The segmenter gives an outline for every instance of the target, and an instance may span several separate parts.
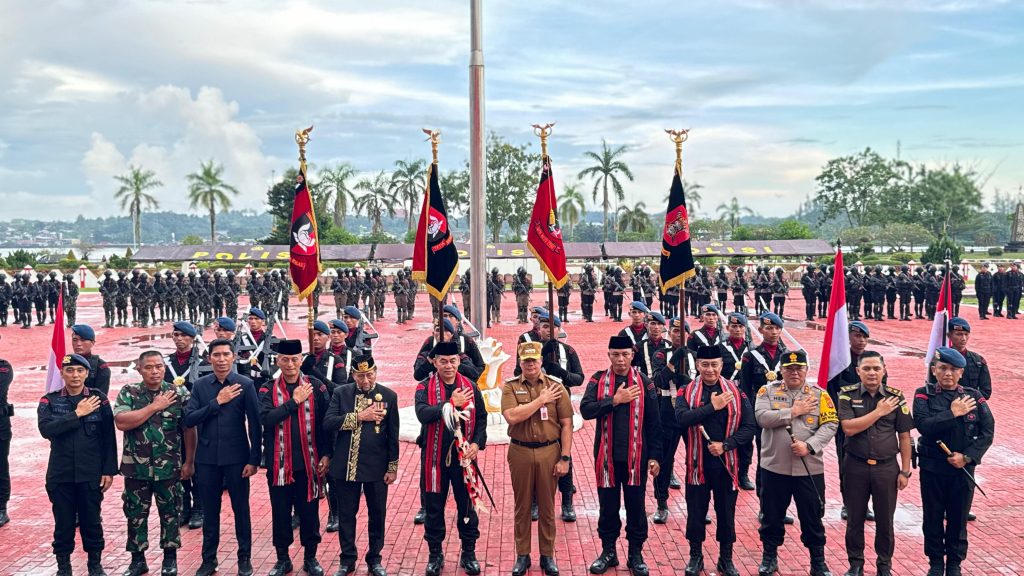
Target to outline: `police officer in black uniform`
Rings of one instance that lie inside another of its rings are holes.
[[[96,339],[94,330],[90,326],[83,324],[72,325],[72,336],[71,340],[73,352],[80,355],[88,360],[90,364],[90,372],[85,383],[85,387],[98,389],[106,395],[109,391],[111,372],[106,362],[96,355],[91,354]]]
[[[785,323],[780,317],[772,313],[765,313],[760,318],[758,328],[763,338],[762,343],[755,347],[751,347],[741,358],[740,387],[748,399],[755,398],[756,393],[765,385],[780,382],[782,378],[781,369],[781,358],[786,348],[780,337]],[[740,465],[740,487],[748,491],[751,484],[748,473],[753,454],[753,443],[757,445],[759,455],[761,446],[761,434],[759,428],[753,441],[739,447]],[[760,491],[760,466],[757,467],[755,478],[757,482],[756,488]],[[793,524],[793,519],[787,515],[784,519],[787,524]]]
[[[971,333],[971,327],[966,319],[959,317],[952,317],[947,325],[951,346],[965,357],[966,366],[959,385],[977,390],[988,400],[992,395],[992,384],[990,370],[984,357],[978,353],[967,349]]]
[[[913,423],[909,407],[901,391],[882,383],[886,369],[882,355],[873,351],[865,351],[858,356],[856,368],[860,381],[840,388],[837,414],[846,436],[844,472],[845,480],[844,502],[849,515],[846,531],[846,545],[850,568],[844,576],[864,576],[864,531],[869,499],[873,501],[876,517],[875,551],[878,576],[891,576],[891,561],[895,546],[893,520],[898,492],[907,487],[911,473],[911,431]]]
[[[974,477],[975,468],[991,445],[994,437],[994,419],[983,395],[976,390],[961,386],[960,381],[967,363],[962,354],[951,348],[938,347],[931,362],[931,373],[937,382],[916,389],[913,412],[915,426],[920,431],[919,452],[923,516],[924,549],[929,559],[928,576],[961,576],[960,565],[966,556],[968,547],[966,523],[974,488],[963,469]]]
[[[84,550],[88,553],[88,575],[105,576],[100,557],[105,546],[100,510],[103,494],[110,487],[117,472],[116,441],[111,406],[104,392],[84,386],[90,367],[88,360],[75,353],[62,358],[61,376],[65,386],[42,397],[37,410],[38,424],[41,435],[50,442],[50,453],[46,476],[46,490],[52,505],[55,525],[53,547],[57,558],[58,576],[72,576],[70,557],[75,547],[75,529],[77,520]]]
[[[13,376],[13,368],[9,362],[0,357],[0,528],[10,521],[7,510],[7,504],[10,498],[11,487],[9,465],[9,457],[12,434],[11,420],[14,409],[13,404],[8,403],[8,395]]]

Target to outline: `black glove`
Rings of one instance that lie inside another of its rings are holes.
[[[545,373],[563,380],[567,377],[568,373],[565,369],[561,368],[560,364],[552,363],[545,363],[542,367]]]

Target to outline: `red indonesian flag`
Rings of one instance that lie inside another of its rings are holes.
[[[63,308],[63,293],[60,293],[55,313],[51,343],[51,349],[47,366],[46,390],[47,394],[61,389],[64,385],[61,375],[61,366],[66,353],[65,326]]]
[[[852,360],[850,348],[848,314],[846,300],[843,258],[841,246],[837,243],[836,253],[833,271],[832,285],[825,332],[825,336],[817,383],[819,387],[825,389],[829,380],[834,378],[850,366]]]
[[[927,352],[925,356],[925,365],[929,367],[934,357],[936,348],[949,345],[947,335],[947,329],[950,312],[952,308],[950,278],[950,274],[948,270],[944,275],[937,304],[928,346]]]
[[[303,162],[300,169],[295,188],[293,209],[291,219],[289,269],[293,288],[301,300],[311,295],[317,284],[321,268],[319,239],[314,209],[306,177],[306,169]]]
[[[557,204],[551,168],[550,158],[545,157],[535,203],[529,225],[527,236],[527,246],[537,259],[543,271],[556,289],[561,288],[568,279],[567,267],[562,235],[557,216]]]
[[[412,271],[413,279],[423,281],[429,294],[438,300],[443,300],[447,294],[458,271],[458,255],[439,185],[438,167],[436,163],[432,163],[429,169],[422,207],[414,242]]]

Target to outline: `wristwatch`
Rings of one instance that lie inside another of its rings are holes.
[[[902,471],[901,470],[900,475],[907,479],[911,478],[912,474],[912,471]]]
[[[562,455],[561,458],[562,461],[566,462],[570,462],[571,460],[571,456],[569,455]]]

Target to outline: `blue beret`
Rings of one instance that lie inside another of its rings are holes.
[[[91,370],[91,366],[86,358],[80,355],[76,354],[65,355],[60,366],[64,367],[77,365],[84,367],[88,370]]]
[[[719,310],[717,306],[713,304],[706,304],[700,307],[701,314],[708,312],[713,312],[717,314]]]
[[[461,321],[463,317],[461,313],[456,306],[452,304],[444,305],[443,312],[450,314],[456,318]]]
[[[217,325],[223,330],[232,331],[232,332],[236,330],[236,324],[234,320],[228,317],[221,317],[216,320]]]
[[[536,306],[531,309],[532,314],[533,313],[540,314],[547,314],[548,312],[546,308],[541,306]]]
[[[552,319],[553,326],[556,327],[561,327],[562,323],[559,317],[555,315]]]
[[[173,330],[179,331],[188,336],[194,338],[198,335],[195,326],[188,322],[180,321],[173,324]]]
[[[341,319],[335,319],[330,321],[330,326],[332,329],[336,329],[346,334],[349,332],[348,326]]]
[[[648,314],[650,311],[649,309],[643,301],[636,300],[630,303],[631,309],[639,310]]]
[[[361,312],[357,307],[353,306],[346,306],[343,310],[343,315],[352,317],[356,319],[361,319]]]
[[[450,320],[446,319],[443,322],[443,326],[444,330],[453,334],[456,332],[456,331],[453,324]]]
[[[255,316],[265,321],[266,319],[266,314],[260,309],[255,307],[251,307],[249,311],[249,316]]]
[[[784,322],[779,316],[774,313],[767,312],[760,315],[760,323],[762,326],[770,324],[773,324],[781,328],[784,327]]]
[[[661,313],[657,312],[652,312],[650,321],[655,321],[660,324],[663,325],[666,323],[665,318]]]
[[[849,331],[858,330],[864,334],[865,336],[870,337],[870,332],[868,326],[864,323],[860,321],[851,321],[848,327]]]
[[[313,324],[313,330],[321,332],[326,335],[330,335],[330,329],[326,322],[320,320],[316,320]]]
[[[952,317],[948,322],[947,327],[948,331],[953,332],[957,327],[967,332],[971,331],[970,325],[966,319],[959,317]]]
[[[937,361],[949,364],[957,368],[966,368],[966,360],[962,354],[953,348],[947,347],[938,347],[935,351],[934,359]]]
[[[71,329],[74,334],[85,340],[94,341],[96,339],[94,330],[89,326],[85,324],[75,324]]]
[[[560,318],[556,316],[553,319],[549,312],[545,312],[538,315],[538,320],[541,322],[547,322],[552,323],[556,327],[561,327],[561,322]]]
[[[746,315],[742,313],[737,312],[733,312],[728,315],[728,321],[734,320],[738,323],[745,326],[748,325],[748,321]]]

